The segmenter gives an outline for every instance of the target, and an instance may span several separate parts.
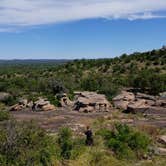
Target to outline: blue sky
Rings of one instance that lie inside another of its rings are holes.
[[[108,58],[118,56],[124,53],[131,53],[137,51],[144,51],[159,48],[166,43],[166,0],[160,0],[157,2],[153,0],[149,1],[150,0],[135,0],[135,2],[128,0],[124,1],[120,0],[93,0],[85,0],[83,4],[81,0],[61,0],[61,4],[58,0],[47,0],[47,2],[40,0],[35,0],[31,1],[25,0],[2,0],[0,7],[0,59],[61,59],[92,58]]]

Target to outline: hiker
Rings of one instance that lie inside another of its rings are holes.
[[[89,126],[87,126],[87,129],[85,133],[86,137],[86,142],[85,142],[87,146],[92,146],[93,144],[93,134]]]

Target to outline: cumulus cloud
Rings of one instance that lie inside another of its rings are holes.
[[[166,11],[166,0],[0,0],[0,24],[1,31],[5,31],[1,26],[8,26],[10,31],[12,26],[17,27],[35,26],[37,25],[52,24],[62,22],[78,20],[85,19],[95,18],[124,19],[134,20],[137,19],[144,19],[161,18],[166,16],[158,14],[159,15],[153,14],[162,11]]]

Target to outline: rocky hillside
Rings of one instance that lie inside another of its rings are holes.
[[[58,101],[54,101],[54,96],[58,93],[67,92],[72,99],[74,91],[96,91],[105,94],[111,100],[119,91],[125,87],[133,87],[137,91],[154,95],[158,95],[161,91],[162,92],[166,91],[166,49],[163,47],[162,49],[154,50],[148,52],[138,53],[134,53],[130,55],[123,54],[122,56],[111,59],[85,60],[76,60],[60,65],[52,62],[44,64],[36,65],[33,62],[33,65],[29,64],[19,65],[4,65],[0,67],[0,92],[8,92],[14,96],[10,101],[7,101],[7,104],[13,104],[14,100],[21,96],[28,96],[28,98],[35,98],[41,96],[46,97],[53,102],[52,104],[58,105]]]

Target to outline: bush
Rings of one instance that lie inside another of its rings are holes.
[[[0,111],[0,121],[8,120],[10,116],[8,112],[6,111]]]
[[[7,165],[14,166],[33,165],[44,166],[48,166],[52,165],[56,163],[56,156],[57,152],[53,138],[47,135],[43,130],[39,128],[33,123],[21,123],[10,121],[0,126],[1,131],[0,136],[0,165],[7,166]]]
[[[74,138],[72,137],[72,133],[71,129],[70,129],[66,127],[59,129],[58,138],[58,142],[60,150],[60,154],[63,160],[64,159],[74,159],[78,156],[82,154],[83,151],[84,153],[85,147],[85,140],[83,139],[78,138]]]
[[[134,158],[135,156],[140,157],[146,153],[148,149],[148,144],[149,146],[150,141],[149,137],[143,133],[137,131],[133,129],[126,125],[119,124],[115,124],[115,129],[112,131],[111,131],[107,129],[103,129],[96,134],[98,134],[102,136],[105,141],[105,145],[115,153],[116,157],[121,158]]]
[[[129,166],[130,165],[129,162],[126,162],[118,160],[114,157],[108,152],[100,148],[94,147],[90,148],[87,148],[82,155],[78,156],[79,157],[75,160],[69,161],[69,166],[123,166],[121,165],[125,166]]]
[[[16,104],[17,101],[15,97],[12,96],[8,97],[5,101],[4,99],[3,103],[9,106]]]
[[[58,134],[58,144],[60,145],[61,153],[62,158],[66,159],[70,159],[71,155],[71,151],[73,146],[72,137],[72,133],[70,129],[68,128],[61,128]]]

